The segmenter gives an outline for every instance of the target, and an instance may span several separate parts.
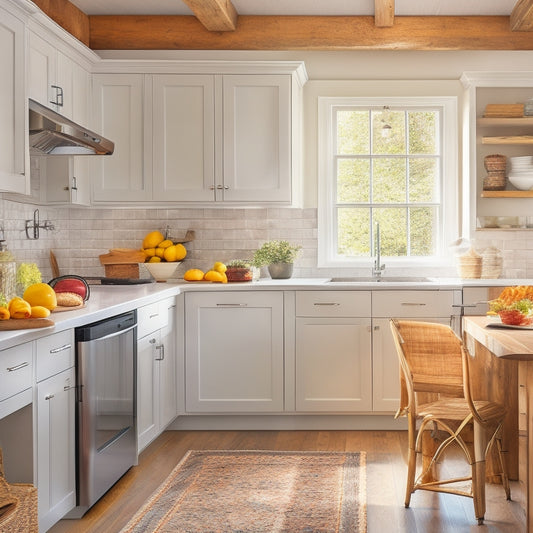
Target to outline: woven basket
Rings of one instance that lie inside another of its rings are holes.
[[[38,505],[37,490],[33,485],[22,483],[9,483],[5,480],[3,466],[1,449],[0,452],[0,531],[14,533],[38,533]]]
[[[491,155],[487,155],[484,159],[484,165],[487,172],[496,171],[506,171],[506,156],[499,154],[493,154]]]
[[[483,190],[490,191],[505,190],[507,183],[507,178],[504,172],[496,172],[492,171],[483,180]]]

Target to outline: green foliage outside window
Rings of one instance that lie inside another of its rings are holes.
[[[435,254],[438,240],[441,193],[439,139],[439,112],[431,109],[393,109],[389,110],[352,107],[336,109],[336,185],[337,253],[342,257],[367,257],[373,255],[374,230],[376,223],[380,224],[382,255],[395,257],[412,256],[430,256]],[[382,136],[382,128],[385,123],[391,126],[389,137]]]

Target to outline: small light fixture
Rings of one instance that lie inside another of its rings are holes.
[[[381,121],[382,122],[381,135],[382,138],[390,138],[392,132],[392,128],[390,124],[390,110],[389,106],[384,106],[383,109]]]

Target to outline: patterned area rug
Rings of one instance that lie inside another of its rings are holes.
[[[338,452],[207,451],[189,451],[164,482],[120,533],[160,532],[207,533],[361,533],[366,532],[366,489],[365,452],[350,453]]]

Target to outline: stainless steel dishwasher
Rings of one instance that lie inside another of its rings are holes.
[[[75,332],[76,347],[77,403],[76,417],[77,473],[77,507],[68,514],[67,518],[80,518],[132,465],[137,464],[136,412],[136,310],[78,328]]]

